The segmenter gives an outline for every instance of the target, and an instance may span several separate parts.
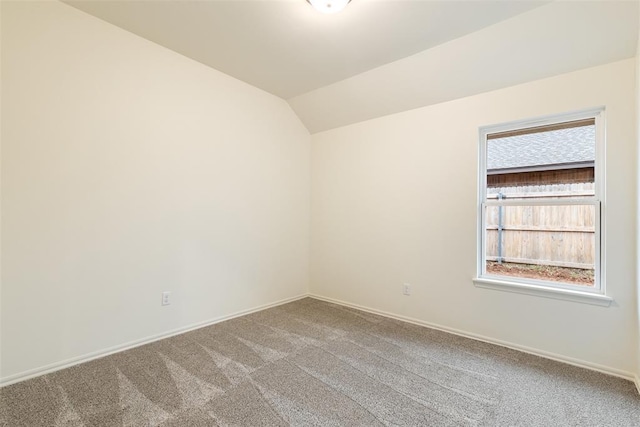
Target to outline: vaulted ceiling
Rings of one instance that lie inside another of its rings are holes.
[[[384,115],[634,56],[638,24],[637,2],[620,1],[564,2],[524,1],[378,0],[354,0],[339,14],[325,15],[316,11],[304,0],[224,0],[118,1],[106,0],[72,1],[66,3],[113,24],[287,100],[312,133]]]

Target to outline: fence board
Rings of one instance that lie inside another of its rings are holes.
[[[567,206],[558,205],[554,206],[503,206],[502,259],[508,262],[549,265],[578,268],[593,269],[595,265],[595,207],[591,205],[573,205]],[[509,200],[515,195],[525,194],[540,199],[549,199],[556,198],[559,191],[587,193],[592,183],[583,184],[561,184],[543,186],[501,188]],[[486,228],[485,232],[486,258],[495,261],[498,257],[498,230],[499,206],[488,206],[486,212]]]

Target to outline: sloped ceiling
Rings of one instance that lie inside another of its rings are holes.
[[[636,53],[638,17],[638,3],[605,1],[583,2],[566,1],[549,4],[471,34],[355,76],[290,99],[289,103],[312,134],[317,132],[423,106],[430,105],[577,70],[633,57]]]
[[[265,0],[151,1],[73,0],[65,3],[287,100],[311,133],[418,107],[445,101],[536,79],[634,56],[637,36],[637,3],[624,1],[564,2],[522,1],[492,1],[354,0],[341,14],[323,15],[313,9],[303,0]]]

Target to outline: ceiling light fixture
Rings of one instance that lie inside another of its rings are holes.
[[[321,12],[326,14],[330,14],[337,13],[343,10],[351,0],[307,0],[315,9]]]

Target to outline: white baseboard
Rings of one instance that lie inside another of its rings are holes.
[[[83,355],[40,367],[5,377],[0,379],[0,387],[2,387],[19,382],[50,373],[116,353],[137,347],[177,335],[208,326],[238,317],[281,305],[301,299],[310,296],[306,293],[294,297],[288,298],[242,311],[179,328],[123,344],[100,350]]]
[[[622,378],[635,382],[637,388],[640,394],[640,378],[632,373],[574,358],[537,349],[468,332],[416,319],[387,312],[331,298],[324,297],[310,293],[308,296],[315,299],[340,305],[352,308],[421,326],[488,343],[497,345],[560,362]]]
[[[638,375],[635,375],[635,382],[636,388],[639,394],[640,394],[640,374],[636,374]]]

